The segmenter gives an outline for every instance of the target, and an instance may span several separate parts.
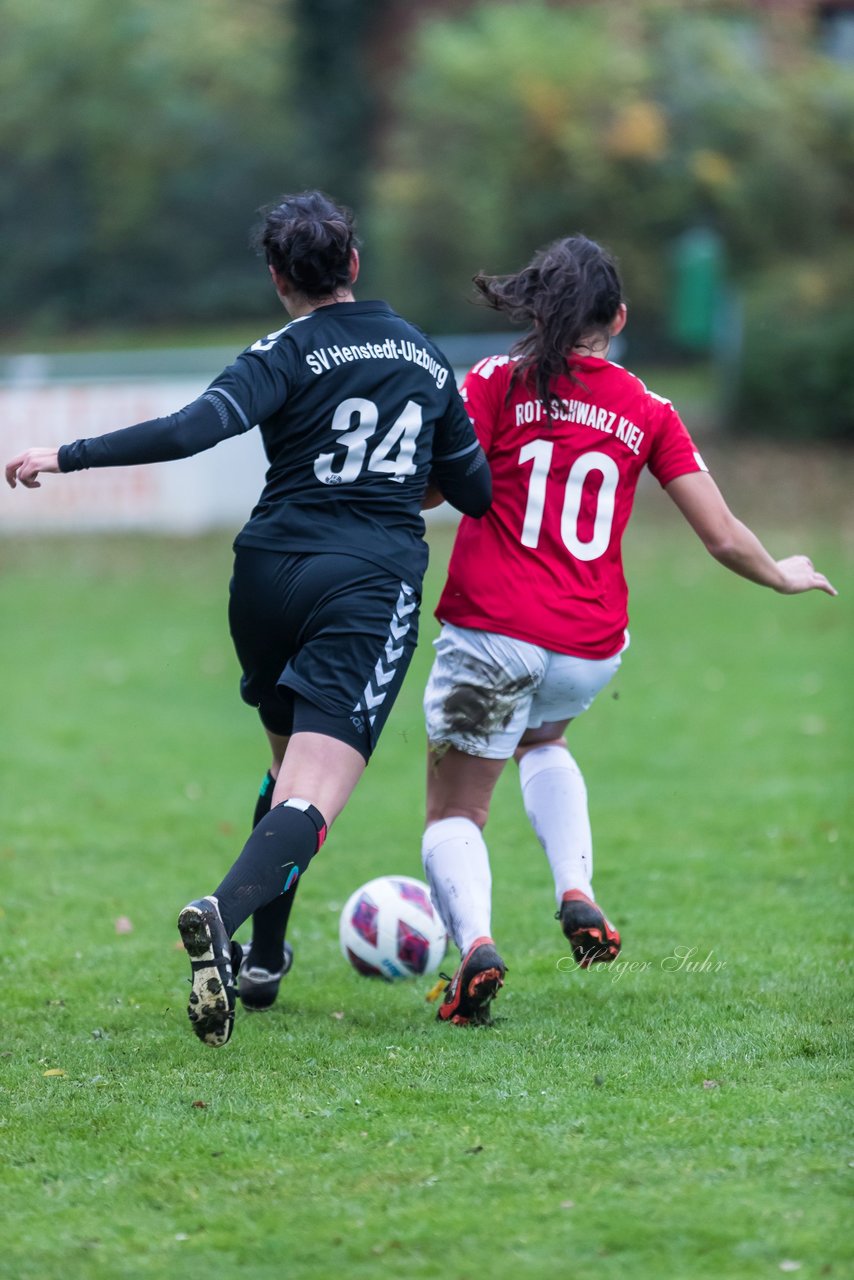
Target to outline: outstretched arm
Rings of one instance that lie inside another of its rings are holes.
[[[6,481],[13,489],[18,481],[28,488],[40,487],[37,477],[40,472],[68,472],[93,467],[120,466],[168,461],[187,457],[215,446],[222,440],[245,431],[250,423],[213,387],[177,413],[88,439],[82,439],[56,449],[32,447],[11,460],[5,467]]]
[[[817,588],[833,596],[839,594],[825,576],[814,569],[810,558],[799,554],[776,562],[749,528],[733,515],[714,481],[708,473],[698,472],[679,476],[666,486],[666,491],[713,557],[730,570],[758,584],[770,587],[783,594],[796,594]]]

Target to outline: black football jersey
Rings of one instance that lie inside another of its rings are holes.
[[[325,305],[251,345],[211,384],[204,397],[218,401],[221,413],[238,417],[244,430],[258,422],[270,465],[261,497],[236,542],[243,545],[294,551],[348,551],[392,570],[413,583],[420,582],[427,558],[420,507],[432,465],[464,459],[478,451],[478,442],[446,359],[424,334],[378,300]]]
[[[62,446],[58,452],[61,471],[156,462],[190,456],[259,424],[269,464],[264,490],[236,543],[280,551],[350,553],[388,569],[416,587],[428,560],[420,507],[432,470],[440,489],[459,510],[480,516],[489,504],[491,489],[486,462],[446,359],[424,334],[379,300],[325,305],[251,345],[224,370],[198,399],[175,414]]]

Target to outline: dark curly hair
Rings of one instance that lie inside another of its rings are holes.
[[[580,234],[556,241],[538,252],[527,266],[517,273],[503,276],[488,276],[479,272],[474,278],[474,285],[489,306],[508,315],[511,320],[530,325],[530,331],[513,346],[511,354],[518,362],[511,385],[520,380],[533,381],[549,416],[552,381],[560,375],[574,376],[567,363],[571,351],[582,339],[598,333],[606,335],[620,305],[624,301],[622,287],[614,259],[601,246]]]
[[[283,196],[274,204],[262,210],[263,222],[254,233],[253,242],[276,272],[290,281],[298,291],[311,298],[326,297],[349,287],[351,254],[356,244],[353,213],[321,191],[305,191],[298,194]]]

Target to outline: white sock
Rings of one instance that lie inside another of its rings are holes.
[[[553,874],[557,904],[561,903],[562,895],[572,889],[580,890],[592,899],[592,836],[588,812],[587,791],[583,777],[573,757],[565,747],[549,744],[527,751],[518,765],[524,806],[529,820],[546,854]]]
[[[454,941],[463,955],[479,936],[491,937],[491,873],[487,848],[480,830],[472,820],[461,817],[450,817],[431,824],[425,831],[422,842],[422,861],[434,904]]]

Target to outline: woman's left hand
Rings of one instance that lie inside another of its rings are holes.
[[[11,488],[15,488],[18,482],[30,489],[41,487],[37,478],[40,472],[59,473],[58,448],[31,448],[7,463],[5,470],[6,480]]]

